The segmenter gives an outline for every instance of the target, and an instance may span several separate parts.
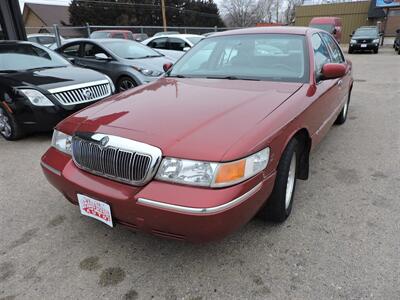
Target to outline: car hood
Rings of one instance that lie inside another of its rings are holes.
[[[18,72],[14,73],[0,73],[0,77],[5,80],[6,80],[9,85],[15,87],[25,87],[40,88],[45,94],[50,89],[90,82],[107,79],[104,75],[96,71],[70,66],[54,68]]]
[[[120,136],[153,145],[160,148],[165,156],[212,161],[221,161],[230,147],[271,113],[301,87],[302,83],[283,83],[255,81],[200,79],[181,79],[163,78],[155,82],[114,96],[76,114],[69,118],[59,126],[59,130],[72,134],[77,131],[82,132],[97,132]]]
[[[161,57],[155,57],[140,59],[123,59],[123,63],[127,65],[131,65],[137,67],[141,67],[139,68],[154,70],[159,71],[164,73],[163,66],[164,64],[169,63],[174,63],[176,60],[172,58],[164,56],[159,56]]]

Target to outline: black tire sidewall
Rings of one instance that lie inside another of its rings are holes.
[[[133,88],[137,86],[138,86],[138,85],[134,79],[128,76],[124,76],[120,78],[117,83],[117,87],[116,87],[118,92],[122,92],[120,88],[121,83],[125,80],[127,80],[131,81],[134,86]]]
[[[8,118],[8,121],[10,125],[11,129],[11,135],[8,137],[4,136],[1,132],[0,134],[3,138],[9,141],[11,141],[19,139],[22,135],[22,133],[19,126],[12,115],[3,107],[1,105],[0,110],[1,108]]]

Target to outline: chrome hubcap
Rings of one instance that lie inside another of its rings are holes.
[[[135,84],[130,80],[124,80],[120,83],[119,90],[122,91],[127,91],[125,90],[131,89],[135,87]]]
[[[293,154],[290,165],[289,170],[287,182],[286,192],[285,201],[285,208],[288,209],[290,205],[292,198],[296,177],[296,163],[297,165],[296,153],[293,153]]]
[[[12,132],[12,130],[11,126],[9,122],[9,118],[8,117],[2,108],[0,108],[0,133],[7,138],[11,136]]]
[[[347,116],[348,106],[349,104],[347,100],[343,108],[343,117],[346,117]]]

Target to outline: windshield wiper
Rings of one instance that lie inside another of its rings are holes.
[[[256,81],[260,81],[259,79],[249,78],[245,78],[234,76],[208,76],[205,78],[210,79],[217,79],[234,80],[243,80]]]
[[[17,73],[21,71],[15,70],[0,70],[0,73]]]
[[[179,74],[175,75],[169,75],[169,74],[165,77],[170,77],[183,78],[187,78],[187,76]]]
[[[52,69],[56,68],[67,67],[65,66],[49,66],[45,67],[41,67],[26,69],[26,71],[35,71],[48,69]]]
[[[142,59],[149,58],[160,57],[163,55],[145,55],[147,56],[139,57],[129,57],[124,59]]]

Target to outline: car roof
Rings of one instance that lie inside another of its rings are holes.
[[[308,27],[283,26],[272,26],[270,27],[255,27],[240,29],[230,30],[216,33],[212,35],[212,37],[221,36],[233,35],[250,34],[289,34],[304,35],[309,31],[320,31],[320,30]]]
[[[49,36],[54,37],[55,35],[51,33],[35,33],[33,34],[27,34],[27,37],[44,36]]]
[[[132,34],[132,31],[128,30],[110,30],[104,29],[106,30],[96,30],[91,33],[98,32],[105,32],[118,33],[131,32]]]
[[[153,36],[152,38],[169,37],[183,38],[196,37],[200,37],[204,38],[205,37],[201,35],[191,34],[164,34],[166,35]]]

